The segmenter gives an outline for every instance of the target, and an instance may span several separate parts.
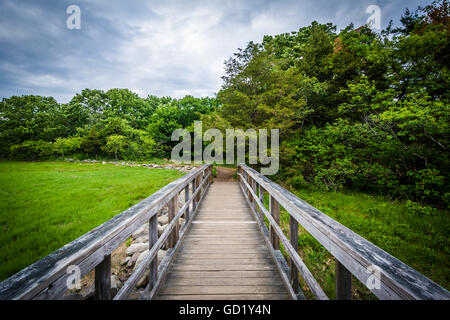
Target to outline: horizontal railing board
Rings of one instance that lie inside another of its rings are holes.
[[[140,300],[152,300],[158,293],[161,287],[165,280],[167,273],[180,249],[189,230],[192,222],[196,215],[198,211],[200,206],[198,205],[191,214],[191,216],[185,226],[181,228],[178,241],[173,249],[172,249],[170,254],[165,255],[165,256],[158,267],[158,278],[153,288],[150,288],[150,284],[148,284],[140,298]],[[210,183],[206,183],[205,189],[202,193],[200,197],[199,204],[203,201],[204,197],[208,191]],[[190,197],[194,199],[194,196]],[[212,175],[210,173],[208,176]],[[197,189],[200,190],[200,188]]]
[[[210,165],[205,165],[196,169],[175,181],[170,183],[147,198],[73,241],[0,283],[0,299],[4,300],[17,299],[52,299],[57,298],[67,291],[66,280],[72,274],[67,274],[67,267],[73,265],[80,267],[81,276],[85,275],[97,265],[119,245],[125,241],[131,234],[158,212],[172,197],[184,188]]]
[[[254,191],[245,179],[241,179],[241,183],[244,184],[247,190],[251,194],[253,198],[253,202],[257,204],[268,220],[272,228],[278,236],[280,240],[284,245],[286,250],[293,261],[302,275],[305,281],[317,299],[324,300],[328,300],[328,298],[322,289],[319,284],[298,254],[292,246],[287,238],[283,232],[269,212],[264,206],[263,202],[261,202]]]
[[[174,229],[178,224],[178,220],[184,213],[188,207],[191,202],[200,191],[207,181],[208,176],[201,183],[197,188],[193,195],[183,206],[177,213],[170,223],[166,226],[164,231],[150,250],[148,254],[145,258],[141,263],[131,275],[119,291],[114,298],[114,300],[122,300],[128,297],[129,295],[143,275],[148,268],[150,262],[157,256],[158,252],[167,240]]]
[[[381,284],[380,288],[369,289],[380,299],[432,299],[445,300],[450,299],[450,293],[445,289],[396,258],[310,205],[282,187],[249,167],[243,164],[238,165],[281,204],[292,217],[296,220],[342,264],[365,285],[370,276],[376,275],[367,270],[371,265],[380,268],[381,274],[380,280]]]

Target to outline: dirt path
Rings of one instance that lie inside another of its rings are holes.
[[[217,175],[215,179],[217,181],[235,181],[234,178],[235,172],[236,174],[236,169],[234,168],[232,168],[216,167],[215,166]]]

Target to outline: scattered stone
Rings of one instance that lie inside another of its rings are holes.
[[[115,296],[118,291],[120,290],[123,285],[119,278],[116,275],[112,274],[111,277],[111,286],[112,296]]]
[[[159,216],[167,215],[168,213],[168,206],[164,206],[160,211]]]
[[[137,289],[141,288],[145,288],[147,285],[149,281],[149,278],[150,272],[148,269],[144,274],[144,276],[137,282],[136,287]]]
[[[144,275],[138,282],[136,285],[136,288],[142,288],[147,286],[149,279],[149,270],[147,270]],[[143,262],[148,255],[149,254],[149,250],[147,250],[140,255],[133,269],[133,273],[137,267]],[[159,250],[158,253],[157,257],[158,263],[159,264],[166,254],[166,250]]]
[[[145,224],[138,228],[132,235],[132,237],[134,240],[142,236],[147,235],[147,237],[149,232],[148,225],[149,224]]]
[[[91,287],[84,288],[81,290],[79,294],[81,295],[82,299],[88,299],[93,297],[95,293],[95,286],[93,285],[89,286]]]
[[[169,220],[168,216],[167,215],[163,215],[163,216],[158,217],[158,222],[161,226],[164,225],[168,224]]]
[[[167,226],[167,224],[162,226],[158,224],[158,236],[160,237],[164,231]]]
[[[128,268],[132,268],[135,264],[141,253],[142,252],[137,252],[134,254],[133,255],[128,262],[127,267]]]
[[[148,245],[143,243],[137,243],[130,245],[131,246],[126,249],[126,254],[129,256],[131,256],[135,254],[136,253],[140,253],[148,249]]]
[[[122,262],[121,263],[122,267],[123,266],[127,265],[131,258],[130,256],[126,256]]]
[[[135,240],[135,243],[144,243],[148,244],[149,240],[149,235],[147,234],[145,234],[141,236]]]
[[[130,294],[127,299],[128,300],[140,300],[140,298],[144,291],[144,289],[138,289],[140,290],[132,291]]]

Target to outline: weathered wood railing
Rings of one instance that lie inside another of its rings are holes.
[[[203,165],[177,180],[169,184],[137,204],[108,221],[0,283],[0,299],[60,299],[68,289],[67,284],[73,274],[67,271],[74,266],[79,268],[81,278],[95,267],[95,299],[112,299],[110,286],[111,276],[111,254],[117,247],[128,239],[137,229],[148,221],[149,225],[149,252],[146,258],[135,270],[113,299],[126,299],[145,272],[150,268],[149,284],[145,290],[145,298],[151,298],[158,290],[165,272],[169,267],[192,221],[212,179],[212,165]],[[159,238],[157,230],[157,219],[159,211],[168,204],[169,209],[169,223]],[[169,248],[167,254],[158,266],[157,257],[158,250],[164,245],[167,240]],[[182,191],[185,195],[185,203],[178,211],[178,196]],[[184,224],[179,229],[179,219],[182,215],[186,216]],[[188,190],[192,183],[192,195]]]
[[[298,280],[299,272],[316,299],[329,299],[298,254],[298,224],[300,224],[334,256],[336,268],[336,299],[351,299],[351,280],[352,274],[366,286],[380,299],[450,299],[450,294],[447,290],[352,231],[329,217],[272,181],[242,163],[238,168],[238,175],[241,188],[259,225],[268,246],[280,272],[284,283],[293,299],[304,299],[303,293],[299,287]],[[290,239],[288,240],[280,227],[280,205],[290,214]],[[288,254],[290,262],[289,267],[280,251],[280,240]],[[264,205],[264,192],[269,194],[269,210]],[[266,228],[264,217],[269,221],[270,231]]]

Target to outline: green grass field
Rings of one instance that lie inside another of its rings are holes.
[[[135,167],[95,164],[86,164],[55,162],[0,162],[0,262],[0,281],[8,277],[113,217],[184,174],[175,170],[153,169]]]
[[[408,207],[405,201],[390,201],[381,196],[376,196],[353,192],[325,192],[309,186],[292,191],[299,197],[389,253],[447,289],[450,289],[450,217],[448,212],[435,210],[432,214],[419,213]],[[300,226],[299,237],[299,254],[329,297],[335,299],[334,259],[322,245],[304,230]],[[362,284],[353,277],[353,298],[368,299],[376,298]],[[289,223],[289,215],[283,210],[280,218],[283,231],[288,235]],[[305,290],[307,286],[302,282],[302,286]]]

